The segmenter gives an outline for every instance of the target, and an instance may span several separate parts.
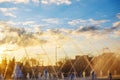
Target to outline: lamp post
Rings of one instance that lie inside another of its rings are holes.
[[[57,45],[55,49],[55,55],[56,65],[57,67]]]
[[[58,58],[57,54],[58,52],[57,51],[59,47],[60,49],[60,46],[58,44],[55,48],[55,55],[56,65],[57,67],[57,62]]]

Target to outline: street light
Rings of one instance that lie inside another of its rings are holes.
[[[58,59],[57,55],[57,51],[59,47],[60,49],[60,46],[58,44],[55,48],[55,55],[56,65],[57,67],[57,57]]]
[[[57,67],[57,47],[56,45],[55,52],[55,53],[56,65]]]

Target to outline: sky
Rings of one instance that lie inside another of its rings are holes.
[[[54,65],[55,58],[55,56],[56,52],[59,59],[60,59],[67,56],[72,58],[76,55],[98,55],[105,51],[109,51],[114,52],[119,55],[120,44],[119,46],[120,40],[120,0],[0,0],[0,51],[1,57],[5,55],[10,56],[9,58],[14,57],[21,59],[24,56],[29,55],[29,57],[33,57],[33,56],[38,58],[41,57],[41,59],[48,61],[48,64],[51,59],[52,56],[54,58],[52,62],[53,62]]]

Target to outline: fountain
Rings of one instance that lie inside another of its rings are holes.
[[[2,74],[0,76],[0,80],[4,80],[4,78]]]
[[[38,80],[41,80],[41,73],[39,71],[38,76]]]
[[[27,80],[30,80],[30,74],[28,72],[26,76]]]
[[[22,72],[18,64],[16,63],[12,76],[12,77],[14,80],[19,79],[21,79],[23,76]]]
[[[83,78],[81,79],[87,79],[88,75],[87,77],[87,68],[89,68],[89,67],[93,70],[95,71],[93,71],[92,71],[90,79],[95,80],[96,74],[94,73],[99,73],[102,78],[104,75],[103,73],[105,69],[107,74],[107,72],[108,70],[109,76],[108,75],[109,80],[113,79],[112,78],[112,74],[110,73],[111,69],[110,72],[107,67],[107,70],[106,71],[106,66],[108,67],[107,64],[108,63],[112,60],[112,56],[111,58],[107,58],[109,59],[105,62],[107,62],[104,66],[100,65],[96,64],[98,63],[94,64],[93,65],[94,61],[94,59],[93,57],[90,61],[87,57],[88,56],[83,56],[83,57],[86,62],[85,66],[83,65],[81,66],[84,66],[82,72],[81,70],[82,76]],[[28,74],[26,76],[27,80],[31,80],[33,78],[33,79],[42,80],[59,80],[58,74],[59,72],[60,74],[61,70],[65,64],[61,64],[63,65],[58,69],[55,68],[57,67],[52,66],[53,70],[53,72],[50,72],[48,68],[46,69],[44,69],[44,71],[39,71],[41,72],[37,73],[37,79],[35,73],[35,71],[31,68],[34,66],[30,66],[33,74],[31,75],[35,77],[32,77],[31,77],[30,73],[26,73]],[[60,77],[61,75],[61,80],[65,80],[69,78],[69,80],[76,80],[81,78],[76,74],[78,74],[77,70],[75,66],[75,64],[76,64],[80,61],[76,60],[75,62],[72,62],[72,60],[68,60],[70,61],[71,69],[70,69],[68,74],[67,72],[67,76],[64,76],[65,73],[62,72],[61,74]],[[16,63],[13,73],[12,78],[15,80],[23,77],[22,71],[21,70],[18,64]],[[68,54],[64,49],[63,47],[63,51],[66,57],[69,57]],[[45,54],[48,54],[47,53],[43,47],[42,45],[41,47]],[[51,62],[51,60],[48,55],[45,57],[47,57],[49,62]],[[1,74],[0,76],[0,80],[3,80],[3,76]],[[27,55],[29,61],[29,57],[25,49],[25,52]],[[99,64],[102,63],[101,60],[98,60]],[[56,78],[52,75],[54,74],[56,77]],[[115,74],[118,72],[114,72]],[[112,66],[110,67],[113,67],[113,63]],[[115,60],[114,63],[115,65]],[[102,59],[104,59],[103,57]],[[95,60],[97,60],[96,58]],[[100,66],[100,68],[98,67]],[[43,74],[41,73],[43,72]],[[69,77],[68,75],[69,73]],[[43,65],[42,66],[43,68]],[[57,66],[58,68],[58,65]],[[95,70],[94,69],[95,67]]]

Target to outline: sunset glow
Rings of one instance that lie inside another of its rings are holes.
[[[0,0],[0,80],[119,80],[120,78],[120,20],[120,0]]]
[[[114,1],[104,0],[100,1],[96,0],[97,1],[91,0],[93,1],[87,0],[89,1],[83,0],[60,0],[62,1],[54,0],[30,0],[32,1],[26,0],[17,0],[9,1],[3,0],[1,1],[0,2],[0,18],[1,16],[0,23],[0,54],[6,54],[11,58],[15,57],[19,60],[20,60],[27,55],[27,56],[32,57],[36,57],[36,54],[45,54],[43,58],[45,65],[48,63],[51,64],[55,64],[56,60],[56,54],[58,59],[58,60],[62,58],[68,57],[73,58],[77,55],[82,55],[97,56],[101,54],[105,51],[109,52],[110,51],[119,54],[120,42],[120,12],[119,5],[120,1]],[[41,58],[41,56],[40,56],[36,58]],[[49,63],[50,59],[52,63]],[[55,46],[59,45],[59,47]]]

